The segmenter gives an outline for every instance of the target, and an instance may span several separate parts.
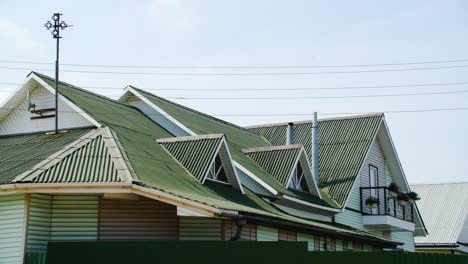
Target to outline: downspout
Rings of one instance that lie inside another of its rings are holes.
[[[316,183],[318,187],[319,185],[319,159],[318,154],[319,156],[318,135],[318,129],[317,112],[313,112],[312,133],[312,142],[311,157],[312,173]]]
[[[230,240],[231,241],[235,241],[240,239],[241,237],[243,227],[246,223],[246,220],[242,219],[236,219],[235,222],[237,228],[236,233]]]

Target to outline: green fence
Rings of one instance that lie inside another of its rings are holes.
[[[242,264],[252,263],[261,264],[279,263],[283,264],[320,263],[330,264],[334,263],[385,264],[389,263],[408,264],[468,264],[468,257],[464,256],[415,253],[383,252],[307,252],[307,242],[287,242],[223,241],[162,241],[140,242],[118,241],[99,241],[97,242],[52,242],[48,244],[47,264],[92,264],[96,263],[103,264],[110,263],[114,264],[165,263],[191,263]],[[28,259],[27,263],[44,263]]]

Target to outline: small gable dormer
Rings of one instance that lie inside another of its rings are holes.
[[[192,175],[203,184],[207,181],[215,182],[229,185],[243,193],[243,189],[233,164],[227,143],[223,134],[212,134],[208,135],[177,137],[172,138],[158,139],[157,142],[162,146]]]
[[[320,197],[320,193],[317,185],[313,177],[307,157],[303,146],[299,144],[294,145],[276,146],[268,147],[264,147],[245,149],[242,150],[245,154],[271,175],[280,183],[287,188],[299,191],[310,193]]]

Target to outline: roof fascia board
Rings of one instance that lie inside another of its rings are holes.
[[[102,137],[104,143],[108,149],[109,153],[119,176],[122,181],[129,183],[139,181],[134,178],[133,167],[130,172],[131,164],[128,162],[126,162],[127,158],[125,153],[123,149],[120,145],[115,139],[114,136],[116,137],[118,135],[113,134],[109,127],[105,127],[101,129],[100,128]]]
[[[141,100],[145,103],[147,104],[155,110],[159,112],[176,125],[190,135],[194,136],[197,135],[197,134],[184,125],[166,112],[162,109],[157,106],[130,86],[128,86],[123,90],[125,91],[129,91],[135,95]]]
[[[365,163],[365,162],[368,158],[369,154],[370,154],[372,145],[376,139],[377,137],[378,132],[383,123],[382,121],[381,121],[373,137],[371,144],[370,143],[368,150],[367,148],[366,154],[363,160],[360,168],[358,171],[358,176],[360,175],[364,167]],[[360,177],[358,177],[357,176],[354,180],[350,193],[348,193],[346,200],[342,207],[342,211],[344,211],[349,200],[351,195],[351,193],[354,189],[357,181],[358,181],[358,178],[360,183]]]
[[[59,93],[58,95],[59,99],[60,100],[61,100],[68,106],[84,117],[87,120],[97,127],[103,126],[88,114],[65,97]],[[55,94],[55,89],[53,88],[33,72],[28,78],[32,78],[53,94]]]
[[[385,116],[384,116],[381,121],[386,134],[390,143],[391,148],[392,152],[394,155],[398,165],[398,167],[400,171],[405,183],[408,190],[411,190],[404,171],[402,166],[392,138],[386,122]],[[414,208],[416,208],[417,215],[421,222],[423,228],[422,229],[425,235],[429,235],[420,212],[416,204],[417,203],[413,204]]]
[[[133,185],[132,188],[133,193],[144,196],[149,198],[158,200],[167,203],[177,206],[185,207],[198,212],[205,213],[212,215],[218,214],[222,211],[214,207],[199,203],[186,199],[170,194],[154,189],[144,187],[135,185]]]
[[[259,178],[244,167],[240,164],[237,161],[233,160],[233,163],[236,168],[240,170],[247,175],[252,179],[262,186],[264,188],[270,192],[274,195],[278,195],[278,191],[277,191],[273,188],[267,184]]]
[[[341,209],[330,208],[323,206],[318,205],[308,202],[286,195],[283,195],[282,197],[287,200],[291,201],[304,205],[311,207],[336,213],[338,213],[342,211]]]

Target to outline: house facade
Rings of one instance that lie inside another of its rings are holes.
[[[380,181],[396,181],[403,189],[408,187],[392,145],[388,146],[389,135],[382,115],[347,119],[332,130],[323,128],[328,121],[319,121],[320,157],[319,175],[313,171],[310,138],[301,140],[299,124],[295,130],[296,140],[279,144],[255,127],[245,129],[168,101],[133,87],[128,87],[118,102],[65,83],[59,83],[59,133],[53,133],[55,114],[53,79],[32,71],[24,83],[0,108],[0,263],[22,263],[25,258],[40,260],[45,258],[48,241],[149,240],[211,240],[306,241],[310,250],[327,250],[332,251],[413,250],[413,235],[424,229],[416,205],[410,204],[407,212],[388,213],[386,190]],[[372,127],[360,126],[359,139],[346,139],[343,146],[335,148],[336,142],[322,143],[324,135],[349,134],[348,120],[358,123],[371,118]],[[367,194],[362,187],[368,187],[367,178],[369,167],[365,164],[375,165],[379,172],[376,176],[380,182],[371,193],[379,197],[379,206],[369,210],[361,205]]]
[[[448,254],[453,254],[468,255],[468,182],[457,182],[455,183],[422,184],[412,185],[411,188],[420,194],[422,198],[417,203],[421,211],[421,214],[424,218],[429,234],[424,237],[417,237],[415,240],[416,252]]]

